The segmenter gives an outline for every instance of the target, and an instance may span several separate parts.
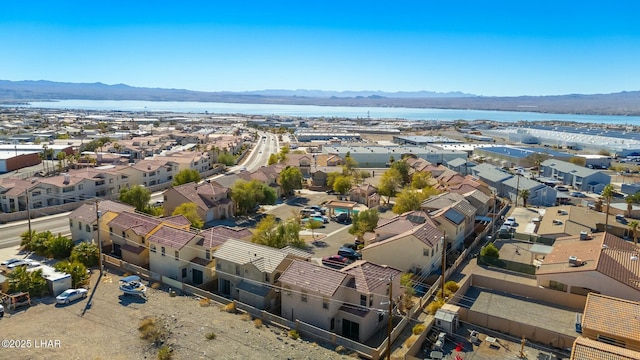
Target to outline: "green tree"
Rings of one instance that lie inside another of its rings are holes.
[[[340,175],[335,178],[333,182],[333,190],[338,193],[343,195],[349,192],[349,191],[353,185],[351,176],[346,176]]]
[[[398,162],[394,162],[391,166],[392,169],[397,169],[401,176],[401,185],[404,185],[403,186],[407,184],[411,181],[409,172],[410,168],[407,162],[403,161],[396,161]]]
[[[269,215],[264,218],[256,225],[256,229],[252,237],[252,242],[259,244],[268,246],[276,248],[282,248],[286,246],[285,240],[282,235],[278,230],[276,223],[275,216]]]
[[[484,246],[481,250],[480,255],[497,259],[499,258],[499,251],[496,246],[492,243],[487,244],[489,245]]]
[[[73,249],[71,253],[70,260],[73,262],[79,262],[83,264],[87,267],[91,267],[97,265],[99,261],[99,250],[97,245],[93,243],[87,242],[81,242],[80,244],[76,245]]]
[[[151,192],[143,186],[137,185],[135,187],[122,189],[119,196],[119,201],[133,206],[139,211],[143,212],[149,205],[149,203],[151,196]]]
[[[360,238],[367,232],[372,232],[377,226],[379,219],[379,212],[375,209],[370,209],[362,211],[352,214],[352,225],[348,230],[350,234],[358,236]]]
[[[629,229],[632,231],[633,241],[634,239],[634,244],[637,245],[637,239],[636,232],[638,228],[639,224],[640,226],[639,222],[634,220],[635,221],[631,221],[628,225]]]
[[[195,203],[190,202],[188,203],[183,203],[175,208],[171,215],[182,215],[190,221],[192,227],[200,229],[203,227],[204,223],[202,219],[197,212],[197,208]]]
[[[21,266],[16,268],[7,275],[9,282],[9,293],[18,292],[27,292],[32,296],[41,296],[47,293],[48,291],[46,279],[43,277],[43,273],[41,269],[34,270],[29,272],[25,266]]]
[[[298,167],[288,166],[280,172],[279,178],[279,182],[282,189],[285,194],[293,194],[293,190],[300,189],[302,188],[303,175]]]
[[[343,166],[343,174],[346,175],[353,175],[353,172],[357,170],[355,169],[359,166],[358,165],[357,161],[351,157],[349,153],[345,156],[345,162]]]
[[[397,214],[401,214],[406,212],[415,210],[419,210],[422,202],[427,198],[421,191],[407,188],[398,193],[392,211]]]
[[[340,176],[343,176],[342,173],[338,172],[332,172],[327,174],[326,185],[332,189],[333,189],[333,185],[335,181],[336,178]]]
[[[527,201],[530,196],[530,192],[528,189],[524,189],[520,191],[520,196],[522,199],[523,203],[523,207],[527,208]]]
[[[225,151],[225,152],[219,155],[218,158],[218,163],[220,163],[226,166],[231,166],[235,165],[236,161],[236,157],[233,155]]]
[[[427,172],[417,172],[412,175],[411,188],[416,189],[422,189],[430,185],[430,181],[432,177],[431,173]]]
[[[324,224],[320,221],[313,219],[309,219],[306,223],[306,225],[305,225],[307,229],[311,230],[312,234],[312,239],[316,240],[315,239],[315,230],[321,228],[323,225]]]
[[[48,256],[52,257],[56,259],[63,259],[68,258],[71,254],[73,247],[73,243],[72,239],[64,236],[59,235],[52,238],[46,243]]]
[[[268,161],[268,165],[270,165],[277,164],[279,160],[278,157],[279,156],[275,154],[271,154],[269,157]]]
[[[279,160],[281,161],[285,161],[287,157],[287,153],[288,155],[290,151],[290,148],[286,145],[282,147],[279,154]]]
[[[76,288],[85,284],[89,280],[89,275],[87,271],[87,267],[82,263],[78,261],[73,262],[65,261],[61,261],[54,266],[56,270],[66,273],[71,275],[72,281],[72,287]]]
[[[231,187],[231,197],[236,205],[236,210],[239,214],[246,215],[251,211],[259,204],[275,204],[277,196],[275,190],[269,186],[255,179],[249,182],[243,181],[238,181]]]
[[[175,175],[173,182],[173,186],[176,186],[193,182],[197,182],[201,180],[200,174],[197,170],[193,169],[184,169],[179,172],[179,173]]]
[[[387,203],[389,203],[391,197],[395,196],[397,191],[400,187],[402,182],[402,176],[398,170],[394,168],[390,168],[384,172],[381,178],[379,183],[378,188],[379,193],[383,196],[387,196]]]
[[[615,191],[613,185],[609,184],[604,187],[602,192],[601,195],[606,204],[606,212],[605,225],[605,229],[609,228],[608,227],[609,215],[610,210],[610,205]]]

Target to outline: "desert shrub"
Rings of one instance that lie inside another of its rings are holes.
[[[161,343],[164,337],[164,331],[162,327],[155,318],[144,318],[140,323],[138,329],[140,333],[140,337],[153,343],[157,345],[157,344]]]
[[[200,298],[199,305],[202,307],[208,307],[210,305],[211,301],[209,298],[202,298],[201,300]]]
[[[417,324],[412,328],[412,332],[414,335],[418,335],[422,333],[426,328],[427,327],[423,324]]]
[[[259,328],[258,329],[262,327],[263,325],[263,323],[261,319],[257,318],[253,320],[255,328]]]
[[[248,313],[243,313],[245,314],[242,314],[240,318],[241,318],[242,321],[250,321],[252,320],[252,316]]]
[[[288,336],[292,339],[295,340],[299,339],[300,336],[298,332],[297,331],[292,329],[288,332]]]
[[[443,295],[442,289],[439,289],[436,294],[436,298],[441,299],[448,299],[453,293],[449,290],[446,288],[444,289],[444,293]]]
[[[159,282],[156,282],[152,283],[151,287],[152,289],[156,289],[156,290],[160,288],[161,287],[161,283]]]
[[[446,282],[444,287],[452,293],[454,293],[459,289],[459,285],[454,281],[450,281]]]
[[[499,259],[499,251],[497,247],[492,243],[487,244],[489,245],[484,246],[481,250],[480,255],[483,256]]]
[[[158,357],[157,355],[158,360],[168,360],[172,359],[172,353],[173,351],[168,345],[164,345],[159,349],[158,353]]]
[[[339,354],[344,354],[347,350],[344,346],[340,345],[336,347],[335,352],[337,352]]]
[[[417,337],[412,336],[407,339],[404,344],[407,348],[409,348],[416,342],[417,338]]]
[[[428,314],[433,315],[437,312],[437,310],[441,308],[444,304],[445,302],[442,300],[435,300],[428,304],[426,310]]]
[[[229,313],[236,313],[237,311],[235,302],[230,302],[230,303],[222,307],[223,311],[225,311]]]
[[[210,340],[214,340],[216,338],[216,334],[214,332],[210,332],[205,335],[206,339]]]

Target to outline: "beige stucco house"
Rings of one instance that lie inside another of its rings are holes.
[[[111,248],[111,239],[109,235],[109,227],[107,224],[117,216],[120,212],[134,212],[135,208],[130,205],[108,200],[98,202],[99,226],[97,216],[95,203],[90,203],[84,204],[69,214],[69,223],[72,239],[76,243],[84,241],[97,243],[98,239],[97,234],[98,227],[100,230],[100,240],[103,246]]]
[[[388,303],[390,295],[390,286],[393,286],[392,295],[401,294],[400,281],[401,271],[390,267],[377,265],[366,261],[358,261],[340,270],[336,270],[304,261],[293,261],[279,279],[282,288],[281,307],[281,316],[293,321],[297,320],[363,343],[380,329],[387,325],[388,315]]]
[[[545,256],[536,272],[537,284],[544,287],[575,294],[583,295],[594,292],[623,299],[636,300],[640,298],[640,262],[638,258],[640,254],[640,248],[632,243],[608,233],[594,233],[596,234],[572,236],[556,239],[551,252]]]
[[[164,193],[164,205],[165,215],[169,215],[179,206],[184,203],[194,203],[196,206],[196,210],[201,219],[206,223],[215,219],[224,219],[232,217],[235,211],[235,207],[231,197],[231,190],[226,187],[217,186],[216,184],[206,182],[196,183],[192,182],[167,189]]]

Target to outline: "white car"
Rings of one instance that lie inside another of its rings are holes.
[[[6,260],[0,263],[0,266],[7,266],[7,267],[12,264],[15,263],[23,261],[22,259],[11,258],[11,259]]]
[[[59,304],[68,304],[79,299],[83,299],[87,297],[88,289],[78,288],[80,289],[70,289],[66,290],[62,293],[56,297],[56,302]]]

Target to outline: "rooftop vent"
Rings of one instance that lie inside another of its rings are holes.
[[[583,231],[581,231],[580,234],[580,240],[590,240],[591,238],[588,233],[589,232]]]
[[[585,262],[583,260],[579,259],[575,256],[570,256],[569,258],[569,262],[570,266],[576,267],[580,266],[585,265]]]

